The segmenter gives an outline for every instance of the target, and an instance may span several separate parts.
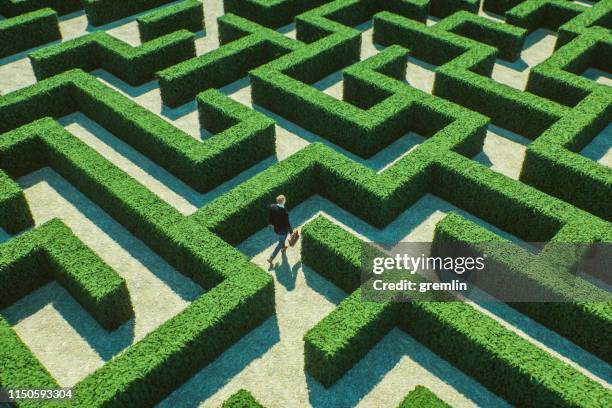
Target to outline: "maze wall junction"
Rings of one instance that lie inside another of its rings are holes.
[[[582,262],[581,254],[552,259],[547,244],[612,242],[612,1],[522,0],[181,0],[0,0],[0,387],[43,389],[74,387],[72,401],[21,401],[19,407],[194,407],[378,407],[463,406],[612,407],[612,302],[572,301],[556,303],[446,302],[375,303],[361,300],[360,277],[362,242],[497,242],[511,244],[512,256],[499,256],[513,281],[526,281],[562,299],[570,289],[596,295],[610,290],[610,270],[587,270],[571,288],[557,274]],[[276,240],[267,223],[267,206],[280,194],[286,194],[293,224],[302,230],[303,238],[269,269],[266,260]],[[536,249],[527,242],[547,242]]]

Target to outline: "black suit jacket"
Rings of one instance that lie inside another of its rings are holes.
[[[293,230],[290,224],[289,219],[288,211],[283,207],[278,206],[277,204],[271,204],[269,212],[269,224],[273,225],[274,231],[278,234],[287,234],[288,232],[292,233]]]

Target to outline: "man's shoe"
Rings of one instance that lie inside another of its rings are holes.
[[[281,248],[281,252],[284,253],[287,249],[288,247],[286,245],[282,245],[284,246]]]
[[[273,260],[272,258],[268,258],[267,261],[268,262],[270,267],[274,266],[273,265]]]

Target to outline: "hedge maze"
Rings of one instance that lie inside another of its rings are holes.
[[[0,137],[0,388],[52,389],[74,387],[72,401],[18,401],[18,407],[372,407],[461,407],[465,406],[612,407],[612,271],[585,267],[593,245],[612,243],[612,1],[524,0],[55,0],[0,0]],[[482,281],[482,291],[499,298],[499,281],[518,296],[525,283],[553,302],[374,302],[362,300],[362,253],[368,241],[458,243],[472,247],[499,242],[509,249],[488,254],[501,273]],[[276,241],[267,224],[267,209],[278,194],[286,195],[294,227],[301,228],[302,240],[269,269],[266,260]],[[79,191],[73,197],[44,178],[52,173]],[[139,268],[163,290],[148,290],[131,268]],[[554,245],[570,243],[588,249],[559,254]],[[130,259],[118,262],[116,251],[104,243],[111,239]],[[171,317],[149,322],[151,315],[170,307]],[[44,195],[52,191],[63,198],[58,208]],[[91,216],[102,211],[112,223]],[[79,225],[90,222],[87,235]],[[581,269],[573,280],[563,278]]]

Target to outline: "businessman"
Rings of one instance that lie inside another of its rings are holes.
[[[271,204],[269,212],[269,222],[273,227],[274,231],[278,236],[278,242],[272,254],[268,259],[268,263],[272,266],[274,258],[275,258],[279,251],[284,252],[287,248],[285,244],[288,234],[294,233],[290,223],[288,212],[285,207],[286,202],[286,198],[283,194],[276,197],[276,204]]]

